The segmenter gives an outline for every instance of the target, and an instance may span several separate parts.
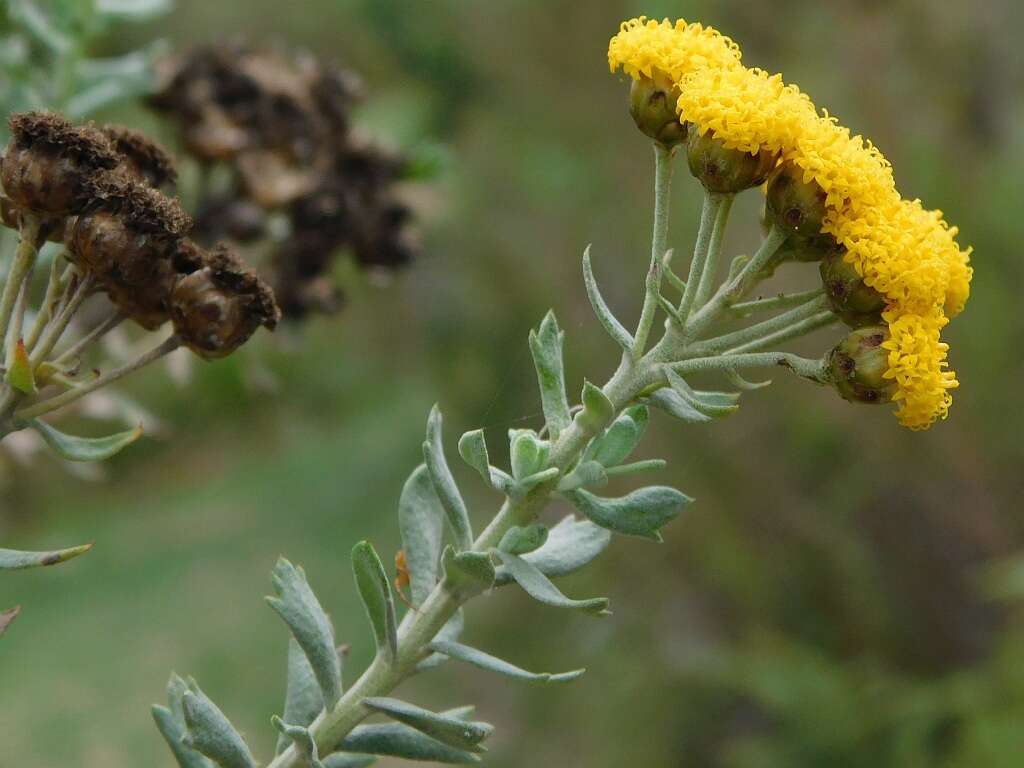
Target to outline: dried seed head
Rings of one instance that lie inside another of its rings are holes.
[[[111,302],[130,318],[147,330],[156,330],[169,319],[169,303],[172,290],[179,277],[169,260],[159,260],[147,280],[139,285],[130,285],[110,280],[103,282],[104,290]]]
[[[12,136],[0,168],[0,180],[8,197],[18,208],[40,215],[58,217],[78,213],[89,201],[92,180],[97,172],[116,167],[119,158],[106,137],[91,124],[75,126],[61,116],[46,112],[29,112],[14,115],[8,120]]]
[[[260,325],[273,329],[281,317],[271,289],[248,266],[223,245],[206,254],[199,269],[179,279],[171,294],[170,310],[175,329],[185,344],[203,358],[213,359],[228,355],[245,342]]]
[[[173,187],[177,180],[177,172],[173,158],[162,146],[142,133],[126,127],[115,125],[104,125],[101,130],[105,134],[120,156],[121,161],[118,167],[137,180],[155,188]]]
[[[159,261],[170,259],[177,241],[191,226],[191,220],[178,201],[120,174],[109,173],[98,178],[92,186],[93,200],[87,211],[78,217],[69,246],[72,259],[104,280],[137,287],[156,274]]]
[[[828,373],[830,381],[842,397],[851,402],[874,404],[890,402],[896,391],[897,384],[895,379],[885,377],[888,370],[888,351],[881,346],[889,337],[889,329],[881,325],[854,330],[829,353],[828,364]]]
[[[227,239],[240,244],[248,243],[262,238],[266,233],[266,213],[260,206],[247,199],[231,195],[212,197],[203,201],[196,214],[195,235],[204,242],[215,242]]]

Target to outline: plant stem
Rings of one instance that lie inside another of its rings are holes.
[[[21,229],[19,243],[0,296],[0,344],[4,344],[16,301],[24,281],[37,256],[36,242],[40,225],[39,221],[33,217],[24,217]]]
[[[778,352],[761,352],[763,353],[733,354],[687,360],[668,365],[677,373],[683,375],[706,371],[781,366],[789,369],[798,375],[818,383],[825,383],[825,360],[814,360],[790,353]]]
[[[746,343],[759,340],[819,313],[827,307],[827,300],[822,294],[801,305],[775,317],[739,330],[706,340],[693,345],[689,350],[694,354],[700,355],[730,349]]]
[[[634,340],[632,351],[633,359],[639,359],[644,353],[648,337],[654,321],[662,279],[662,261],[666,253],[672,169],[672,151],[660,143],[654,142],[655,162],[654,215],[650,264],[645,283],[645,296],[641,314]]]
[[[93,343],[115,328],[126,319],[125,315],[116,309],[110,315],[52,361],[58,365],[69,361],[82,352]]]
[[[686,282],[686,288],[679,307],[679,315],[685,321],[693,307],[704,270],[716,218],[718,210],[724,198],[709,192],[705,190],[701,213],[699,228],[689,272]]]
[[[30,353],[37,343],[44,329],[51,319],[58,299],[58,293],[65,284],[66,280],[70,277],[72,267],[69,265],[68,270],[62,274],[59,267],[61,259],[59,255],[55,255],[52,262],[46,291],[29,335],[25,342],[27,349]]]
[[[711,294],[714,280],[717,275],[722,248],[722,242],[729,215],[735,195],[729,194],[722,196],[714,221],[707,254],[694,301],[694,307],[698,309],[706,303]]]
[[[71,390],[31,405],[15,412],[14,416],[16,421],[22,421],[40,416],[62,407],[145,366],[178,348],[181,343],[177,336],[173,335],[159,345],[132,362],[100,376]]]
[[[753,313],[761,311],[770,311],[778,309],[784,309],[800,305],[808,300],[823,294],[824,289],[821,287],[792,294],[779,293],[775,296],[734,304],[730,309],[732,313],[744,318]]]
[[[735,347],[728,350],[725,354],[732,354],[757,351],[773,345],[799,337],[839,321],[838,317],[830,311],[823,311],[792,325]]]
[[[92,275],[86,274],[80,278],[80,281],[65,301],[58,315],[46,329],[37,347],[32,350],[31,359],[33,367],[38,366],[53,349],[58,342],[80,306],[89,295],[93,287],[94,279]],[[71,290],[71,282],[67,290]]]

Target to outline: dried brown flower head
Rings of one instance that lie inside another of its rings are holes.
[[[173,158],[165,148],[141,132],[120,125],[105,125],[101,129],[120,156],[119,168],[137,180],[158,189],[173,187],[177,180],[177,171]]]
[[[104,134],[90,124],[75,126],[61,116],[47,112],[27,112],[13,115],[8,122],[12,135],[6,150],[0,170],[0,179],[7,196],[18,208],[42,215],[59,217],[79,212],[90,199],[92,179],[97,172],[113,168],[120,162],[117,153]]]

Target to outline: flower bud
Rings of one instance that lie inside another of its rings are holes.
[[[815,181],[804,182],[802,169],[790,163],[782,163],[771,175],[768,180],[766,204],[769,219],[788,232],[807,238],[817,237],[821,232],[821,227],[826,211],[826,194]]]
[[[115,167],[118,161],[116,153],[105,136],[90,125],[76,127],[60,116],[45,112],[30,112],[13,115],[9,122],[11,138],[0,168],[0,181],[7,196],[17,208],[38,215],[57,217],[78,213],[90,199],[92,178],[99,171]]]
[[[142,284],[133,286],[114,281],[105,281],[103,287],[110,301],[124,314],[147,330],[156,330],[169,319],[169,301],[173,288],[179,277],[169,260],[160,260],[149,279]]]
[[[775,164],[778,155],[767,151],[761,151],[755,154],[725,147],[722,141],[713,137],[710,130],[702,134],[692,126],[687,138],[687,160],[692,175],[699,179],[708,191],[718,193],[737,193],[763,183]]]
[[[637,127],[646,135],[669,148],[686,140],[687,129],[680,119],[675,106],[679,96],[678,88],[662,75],[656,74],[653,79],[644,77],[632,81],[630,92],[630,113]]]
[[[200,268],[178,280],[171,294],[170,313],[176,332],[185,344],[203,358],[214,359],[226,356],[243,344],[261,324],[272,330],[280,319],[280,312],[269,287],[236,256],[222,245],[205,256]]]
[[[87,211],[78,217],[69,244],[70,257],[76,263],[95,274],[105,281],[138,287],[156,275],[160,260],[169,260],[178,240],[191,226],[191,221],[178,202],[151,188],[118,174],[106,174],[94,184],[94,201]]]
[[[879,325],[854,330],[829,353],[828,364],[828,375],[833,385],[842,397],[851,402],[874,404],[890,402],[897,386],[895,379],[885,377],[888,367],[888,351],[881,346],[889,337],[889,330],[884,326]]]
[[[884,297],[877,291],[867,285],[851,264],[844,259],[842,249],[832,252],[821,261],[820,272],[829,305],[844,323],[854,328],[870,325],[875,325],[881,322],[881,314],[886,305]]]
[[[118,169],[135,180],[157,189],[175,186],[177,179],[177,171],[171,155],[159,144],[140,132],[122,126],[106,125],[101,129],[119,155]]]

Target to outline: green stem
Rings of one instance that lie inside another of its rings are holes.
[[[672,169],[672,151],[660,143],[654,142],[655,162],[654,215],[650,264],[645,283],[645,296],[640,319],[634,338],[632,353],[634,360],[639,359],[644,353],[648,337],[655,318],[662,279],[662,269],[663,259],[667,250],[667,239]]]
[[[94,281],[92,275],[86,274],[70,294],[64,303],[58,315],[46,329],[37,347],[33,349],[30,360],[34,368],[44,361],[59,341],[80,306],[90,294]],[[71,290],[71,283],[67,288]]]
[[[730,349],[749,342],[757,341],[817,314],[827,308],[827,300],[822,294],[799,306],[775,317],[753,325],[694,344],[690,349],[692,353],[700,355]]]
[[[702,207],[699,228],[689,272],[686,282],[686,288],[679,309],[679,315],[685,322],[693,307],[704,270],[711,241],[712,234],[718,211],[724,198],[718,195],[705,191]]]
[[[821,287],[792,294],[779,293],[775,296],[734,304],[730,308],[731,312],[740,317],[745,317],[757,312],[791,308],[823,294],[824,289]]]
[[[46,326],[50,321],[57,303],[60,290],[65,284],[71,273],[71,266],[62,274],[59,267],[61,260],[60,256],[55,256],[51,264],[50,274],[45,294],[29,335],[25,342],[27,349],[30,353],[37,343]]]
[[[715,217],[707,254],[704,266],[694,301],[694,307],[698,309],[706,303],[712,292],[714,280],[718,273],[719,263],[721,257],[723,236],[735,196],[734,194],[723,195]]]
[[[727,354],[758,351],[792,339],[800,337],[839,321],[838,317],[830,311],[823,311],[794,324],[727,350]]]
[[[22,285],[36,258],[37,254],[36,242],[40,225],[37,219],[30,217],[24,217],[21,230],[19,243],[0,296],[0,344],[4,343],[15,306],[15,302],[21,290]]]
[[[825,383],[825,361],[806,358],[791,353],[777,352],[726,355],[692,359],[670,364],[669,367],[682,376],[695,373],[708,371],[782,366],[802,377],[818,383]]]

